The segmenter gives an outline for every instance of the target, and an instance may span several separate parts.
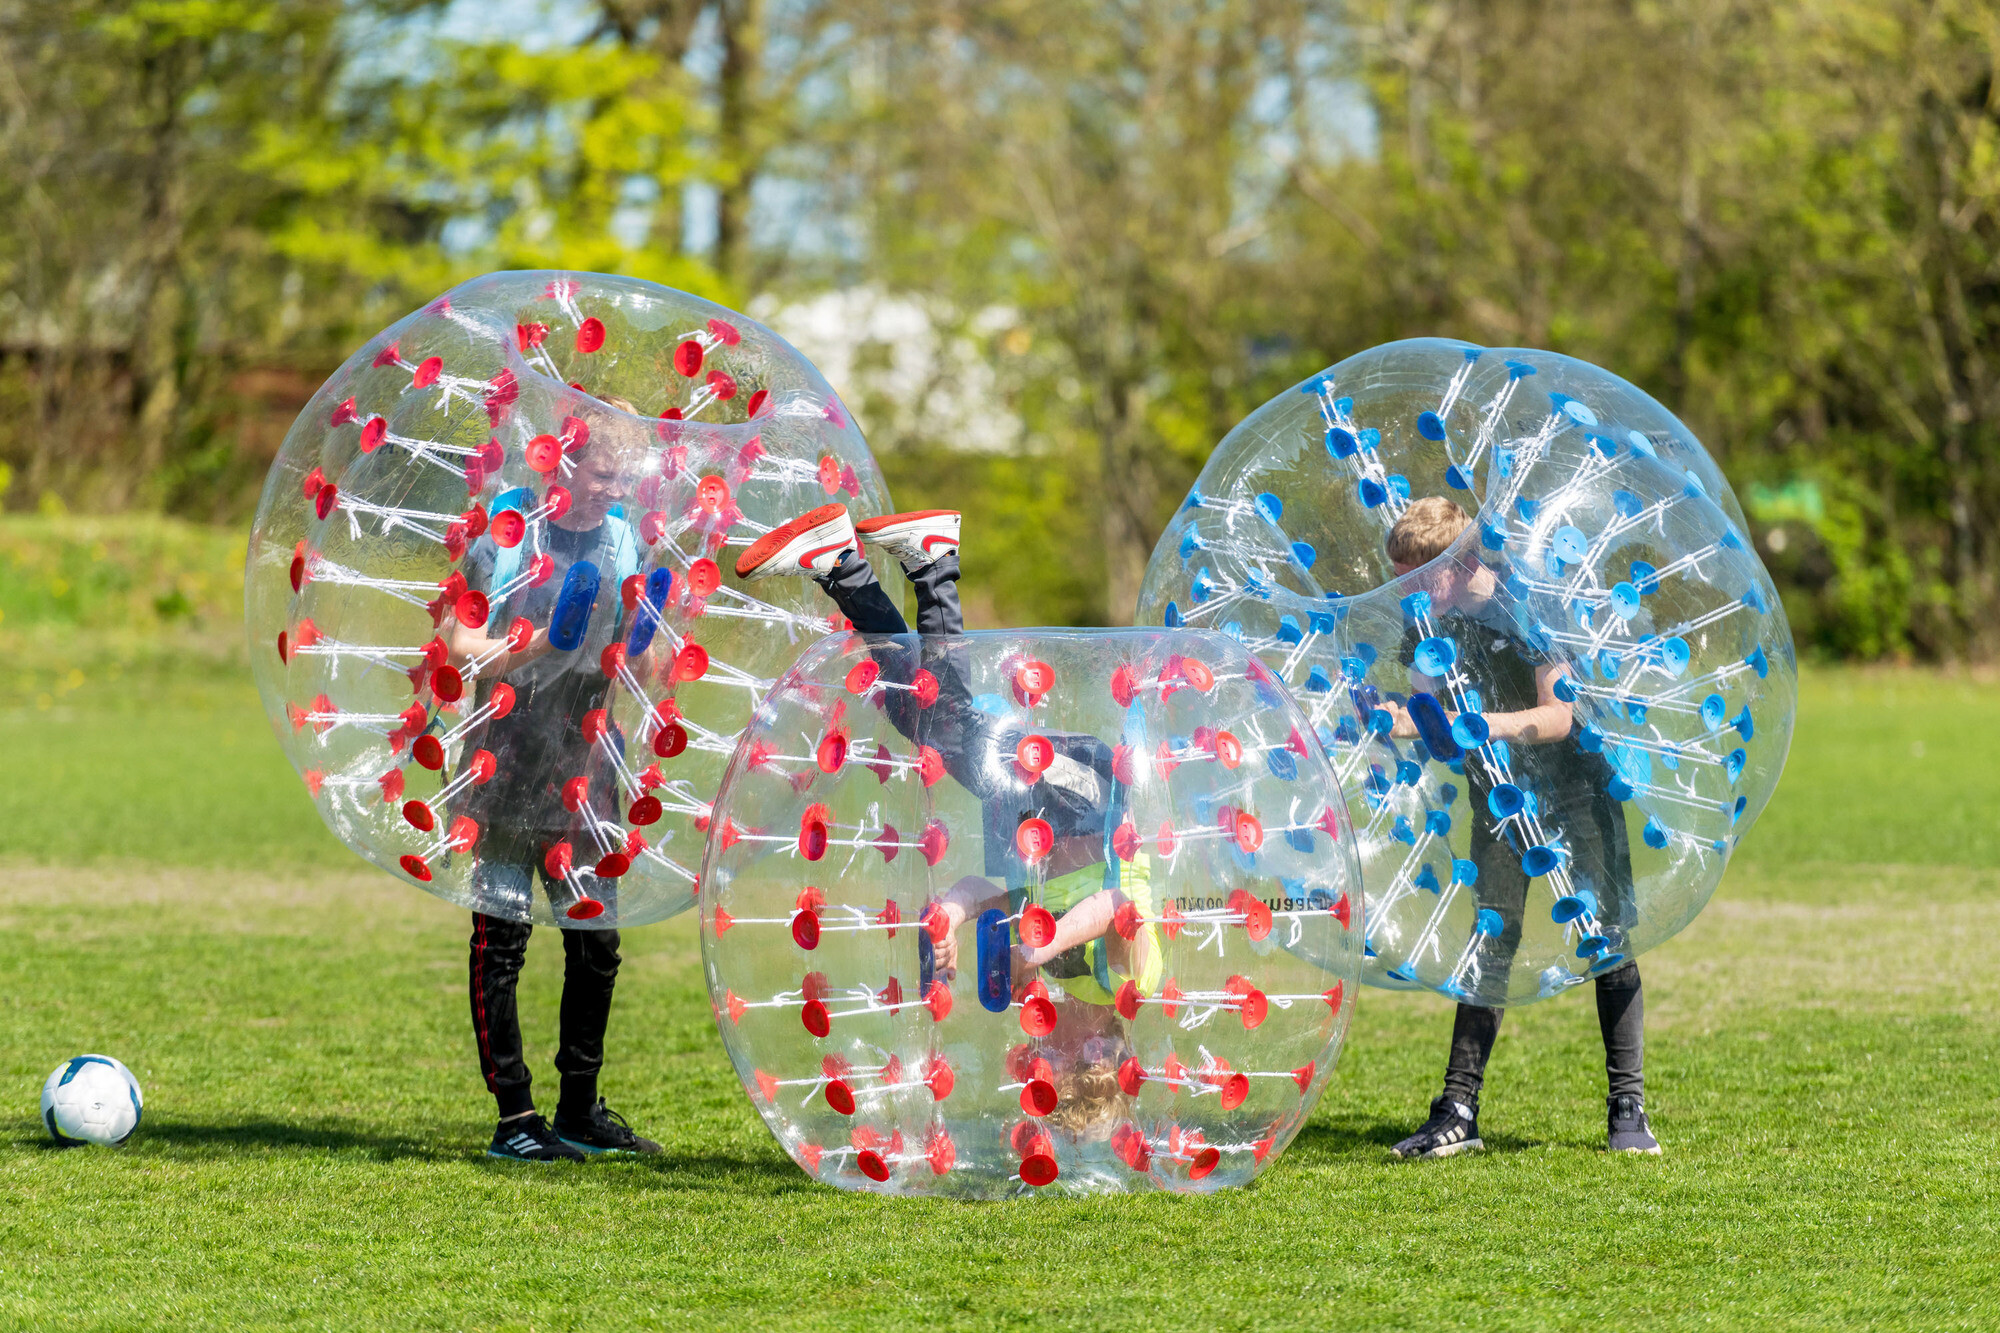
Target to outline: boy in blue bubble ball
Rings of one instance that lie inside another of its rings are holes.
[[[1508,742],[1516,784],[1536,794],[1545,820],[1563,829],[1572,864],[1599,886],[1600,920],[1614,947],[1630,926],[1632,874],[1623,808],[1608,792],[1610,772],[1603,760],[1574,744],[1572,707],[1555,694],[1564,666],[1530,644],[1496,595],[1502,579],[1483,564],[1440,563],[1425,583],[1439,630],[1482,664],[1483,715],[1493,740]],[[1608,1148],[1615,1152],[1660,1154],[1644,1109],[1642,988],[1635,960],[1596,975],[1596,998],[1608,1078]],[[1483,1148],[1477,1117],[1485,1070],[1505,1008],[1461,1002],[1457,1008],[1443,1088],[1423,1126],[1391,1149],[1401,1159],[1441,1158]],[[1472,885],[1483,923],[1499,924],[1475,998],[1504,1001],[1506,981],[1519,940],[1530,882],[1517,848],[1475,816],[1469,858],[1477,869]],[[1448,499],[1432,497],[1412,502],[1387,537],[1387,552],[1399,578],[1430,564],[1446,551],[1472,521],[1466,511]],[[1412,626],[1400,650],[1414,691],[1437,694],[1441,685],[1415,665],[1420,635]],[[1481,764],[1467,764],[1472,810],[1483,811],[1492,783]],[[1385,702],[1397,737],[1415,739],[1421,733],[1405,707]]]

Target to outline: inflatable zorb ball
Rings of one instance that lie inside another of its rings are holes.
[[[755,1105],[786,1151],[818,1180],[844,1188],[969,1198],[1035,1193],[1213,1189],[1249,1181],[1289,1143],[1328,1081],[1347,1028],[1360,962],[1358,877],[1331,770],[1306,717],[1266,667],[1225,636],[1190,631],[993,632],[950,639],[832,637],[808,651],[747,728],[719,797],[706,851],[700,913],[705,971],[725,1047]]]
[[[1590,364],[1544,352],[1421,340],[1384,345],[1346,360],[1261,407],[1223,439],[1152,556],[1141,597],[1141,621],[1217,629],[1241,640],[1291,685],[1335,761],[1355,830],[1366,886],[1367,980],[1492,1006],[1532,1002],[1614,968],[1683,929],[1712,895],[1732,850],[1769,799],[1787,752],[1797,694],[1794,648],[1776,591],[1746,539],[1743,513],[1712,460],[1678,419],[1637,388]],[[1398,576],[1384,543],[1414,500],[1443,496],[1472,514],[1472,523],[1438,558]]]
[[[885,487],[859,433],[815,368],[768,329],[707,301],[643,282],[598,274],[493,274],[457,288],[373,338],[320,389],[291,430],[270,473],[249,546],[246,599],[254,672],[274,728],[330,829],[364,858],[447,899],[496,916],[588,928],[639,925],[691,905],[702,830],[734,740],[760,696],[807,642],[836,626],[831,606],[807,579],[743,586],[733,575],[734,551],[795,514],[839,496],[860,515],[887,509]]]

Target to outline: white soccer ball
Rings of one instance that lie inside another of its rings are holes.
[[[110,1147],[122,1144],[136,1128],[143,1114],[142,1088],[127,1067],[114,1058],[99,1054],[85,1054],[72,1058],[53,1070],[44,1084],[41,1101],[42,1120],[57,1143],[73,1147],[87,1142]]]

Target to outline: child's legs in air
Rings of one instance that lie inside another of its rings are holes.
[[[855,550],[841,552],[834,567],[823,574],[813,575],[815,580],[859,633],[874,635],[907,635],[910,628],[895,603],[886,593],[868,560]]]

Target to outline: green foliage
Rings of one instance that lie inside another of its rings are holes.
[[[963,460],[920,402],[856,406],[909,493],[1007,520],[1019,546],[995,615],[1102,623],[1124,620],[1152,540],[1215,440],[1257,403],[1305,374],[1386,338],[1434,334],[1551,347],[1603,363],[1663,398],[1715,450],[1738,485],[1819,486],[1825,509],[1760,531],[1806,646],[1826,656],[1959,658],[2000,652],[2000,40],[1984,0],[1787,0],[1770,6],[1577,0],[1553,22],[1543,6],[1463,0],[974,0],[581,0],[511,30],[477,31],[445,0],[12,0],[0,16],[0,383],[0,504],[240,518],[292,411],[357,340],[464,276],[530,264],[623,271],[738,301],[860,285],[923,304],[942,335],[976,342],[1021,436],[1014,452]],[[697,184],[713,197],[714,242],[690,250],[682,192]]]
[[[0,632],[20,634],[51,628],[93,631],[128,631],[142,635],[185,621],[230,637],[240,635],[246,538],[244,533],[144,514],[109,517],[8,517],[0,523]]]

